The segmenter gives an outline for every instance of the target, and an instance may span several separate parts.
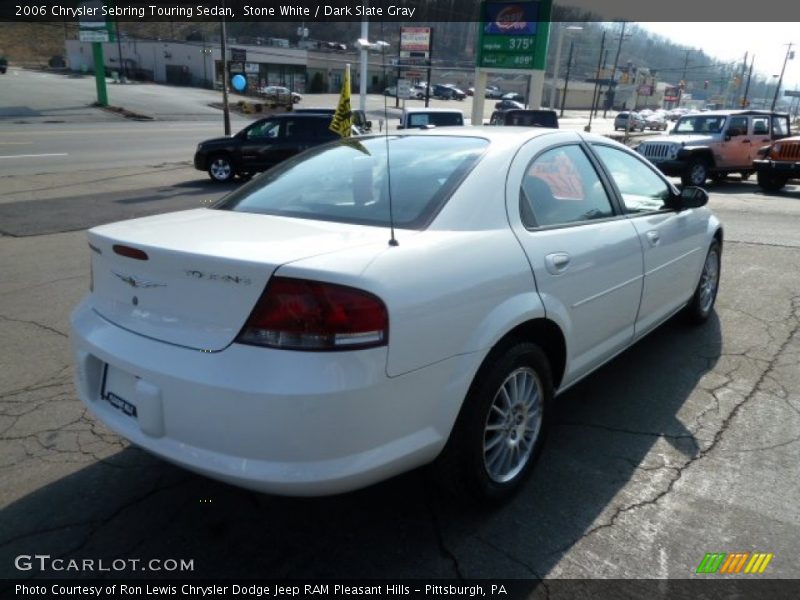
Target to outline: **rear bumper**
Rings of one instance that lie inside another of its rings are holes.
[[[398,377],[386,376],[386,348],[334,353],[293,352],[233,344],[223,351],[206,353],[160,342],[129,332],[101,318],[84,299],[71,316],[71,330],[78,396],[95,416],[122,437],[171,462],[210,477],[255,490],[286,495],[326,495],[360,488],[432,461],[442,449],[456,416],[458,405],[446,399],[466,395],[467,378],[456,375],[463,372],[464,360],[450,359]],[[105,365],[130,376],[132,383],[123,399],[137,408],[133,417],[101,396]]]

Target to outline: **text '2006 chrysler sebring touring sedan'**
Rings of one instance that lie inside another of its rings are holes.
[[[273,168],[212,206],[96,227],[88,232],[93,289],[71,315],[79,397],[102,422],[139,446],[188,469],[244,487],[287,495],[323,495],[359,488],[431,462],[458,487],[485,501],[503,498],[519,487],[540,449],[555,395],[577,382],[678,311],[701,323],[712,312],[719,280],[723,233],[702,189],[689,187],[680,192],[642,157],[609,139],[571,131],[492,127],[430,131],[344,140],[312,149]]]

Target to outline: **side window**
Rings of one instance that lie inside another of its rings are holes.
[[[748,121],[747,117],[736,116],[730,118],[727,130],[728,135],[733,136],[742,135],[746,135],[748,131]]]
[[[789,121],[788,117],[775,116],[772,120],[772,135],[777,138],[789,136]]]
[[[582,149],[576,145],[568,145],[549,150],[536,157],[527,167],[520,191],[520,207],[522,222],[527,227],[547,226],[572,223],[613,216],[613,210],[608,196],[594,168]]]
[[[753,117],[753,135],[769,135],[769,117]]]
[[[660,210],[666,208],[666,204],[672,194],[668,184],[649,167],[637,158],[619,149],[603,145],[593,145],[594,150],[610,174],[620,192],[627,213],[640,213]]]
[[[280,121],[266,121],[261,123],[256,124],[247,131],[247,139],[255,140],[264,139],[277,138],[279,133]]]

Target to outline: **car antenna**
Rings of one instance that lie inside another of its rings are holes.
[[[391,174],[389,148],[389,124],[387,100],[388,96],[384,93],[384,108],[385,136],[388,198],[390,229],[390,235],[389,246],[395,247],[400,245],[395,236],[392,197]],[[384,82],[388,81],[386,69],[385,52],[386,45],[381,45],[382,67],[382,77]],[[381,20],[381,40],[384,40],[384,24]],[[399,90],[396,82],[395,93],[399,95]]]

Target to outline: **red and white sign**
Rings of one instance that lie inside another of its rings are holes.
[[[401,27],[400,50],[411,52],[430,52],[431,27]]]
[[[498,12],[495,23],[498,28],[504,31],[524,32],[527,27],[524,10],[519,5],[512,5],[503,8]]]

